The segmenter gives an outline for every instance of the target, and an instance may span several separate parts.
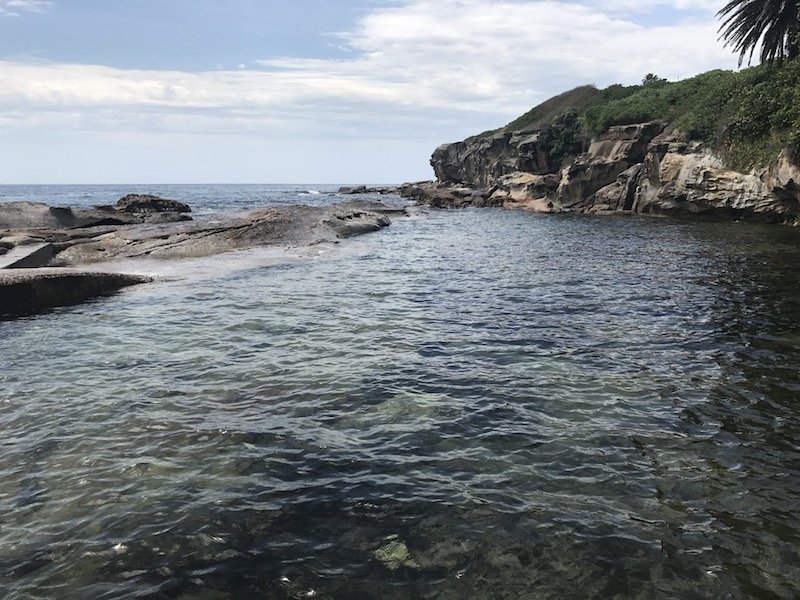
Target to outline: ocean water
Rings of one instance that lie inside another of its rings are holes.
[[[0,324],[0,596],[11,599],[66,598],[347,598],[800,598],[800,230],[775,226],[688,223],[662,219],[529,214],[487,209],[422,213],[372,235],[285,256],[254,250],[196,262],[136,264],[160,279],[92,302]],[[201,213],[285,199],[276,188],[193,188],[160,193],[199,204]],[[69,204],[81,192],[63,187],[55,196]],[[323,203],[336,198],[323,192],[310,199]]]
[[[190,205],[196,219],[218,214],[251,210],[260,206],[282,204],[301,204],[316,205],[329,203],[341,186],[326,184],[287,184],[214,185],[202,184],[188,185],[166,184],[122,184],[114,185],[0,185],[0,202],[21,201],[43,202],[49,205],[88,208],[99,205],[113,205],[123,196],[134,193],[155,195],[184,202]]]

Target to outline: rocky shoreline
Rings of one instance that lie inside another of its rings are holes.
[[[800,169],[785,151],[766,167],[744,174],[728,168],[722,156],[657,121],[609,128],[585,147],[585,151],[554,167],[535,129],[500,133],[439,146],[430,158],[437,180],[404,184],[399,187],[341,187],[335,196],[398,195],[433,208],[499,207],[546,213],[639,214],[714,220],[738,220],[793,224],[800,222]],[[406,208],[375,201],[350,200],[325,206],[274,206],[208,221],[193,221],[189,205],[155,196],[130,194],[113,205],[81,210],[32,202],[0,203],[0,318],[8,318],[94,297],[149,280],[145,277],[86,272],[89,264],[146,257],[162,259],[197,258],[260,246],[308,246],[372,232],[390,225],[390,216],[407,216]]]
[[[574,156],[555,168],[539,142],[539,130],[507,132],[440,146],[430,158],[437,180],[407,184],[400,188],[401,195],[434,208],[501,207],[548,213],[643,214],[722,220],[742,220],[796,224],[800,218],[800,169],[785,151],[768,166],[748,173],[741,173],[729,168],[723,159],[702,144],[674,131],[667,131],[664,123],[649,122],[610,128],[592,141],[584,153]]]
[[[191,209],[182,203],[153,196],[130,195],[123,198],[115,205],[83,209],[50,206],[33,202],[12,202],[0,204],[0,320],[34,313],[56,306],[75,303],[116,291],[123,287],[153,280],[145,276],[87,270],[87,266],[110,260],[122,261],[144,257],[162,259],[198,258],[260,246],[309,246],[322,243],[337,243],[343,239],[380,230],[391,223],[390,216],[407,216],[406,208],[378,202],[356,200],[318,207],[299,205],[265,207],[244,215],[226,216],[210,221],[193,221],[189,215]]]

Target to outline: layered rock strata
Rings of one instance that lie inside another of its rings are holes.
[[[298,205],[263,208],[245,215],[224,217],[214,221],[154,223],[150,221],[118,224],[95,219],[96,213],[106,211],[58,209],[35,203],[0,203],[0,246],[5,250],[5,267],[27,266],[34,256],[41,257],[47,266],[63,268],[28,269],[0,268],[0,315],[20,315],[63,304],[69,304],[148,280],[137,276],[79,271],[70,268],[108,260],[131,259],[145,257],[167,259],[209,256],[233,250],[272,245],[303,246],[338,240],[379,230],[390,224],[389,215],[406,215],[405,208],[376,202],[355,201],[320,207]],[[127,203],[114,212],[129,215]],[[149,209],[141,208],[130,213],[136,215]],[[169,212],[178,212],[180,208],[170,205]],[[14,254],[27,257],[19,261]],[[144,198],[146,204],[153,200]]]
[[[0,320],[31,314],[54,307],[78,303],[93,298],[111,293],[128,286],[152,281],[149,277],[135,275],[112,273],[96,273],[62,269],[46,269],[12,269],[0,271]]]
[[[500,206],[541,212],[634,213],[685,216],[714,219],[738,219],[794,223],[800,216],[800,169],[784,152],[767,167],[746,174],[727,168],[724,160],[702,144],[665,128],[663,123],[650,122],[612,128],[593,140],[586,152],[568,160],[558,169],[548,170],[549,161],[534,132],[508,133],[441,146],[434,152],[431,162],[438,181],[407,184],[401,188],[401,194],[433,207],[445,208]]]
[[[141,195],[129,195],[119,200],[116,205],[100,206],[90,209],[49,206],[43,203],[26,201],[10,202],[0,204],[0,231],[50,228],[51,229],[71,229],[104,226],[114,226],[147,223],[166,223],[192,220],[187,214],[191,209],[186,204],[153,196]]]
[[[118,228],[73,244],[68,242],[54,260],[56,264],[69,266],[113,259],[146,257],[157,258],[193,258],[213,255],[233,250],[270,245],[300,246],[328,242],[376,231],[391,224],[390,218],[373,207],[363,207],[356,203],[345,203],[326,207],[294,206],[279,206],[260,209],[240,217],[232,217],[213,222]]]

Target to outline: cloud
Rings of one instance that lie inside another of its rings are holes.
[[[681,78],[721,64],[735,64],[718,42],[713,18],[683,22],[670,26],[645,27],[585,4],[562,2],[523,2],[488,0],[418,0],[402,6],[375,11],[363,19],[356,30],[340,36],[358,52],[359,58],[344,64],[328,65],[328,70],[353,73],[381,73],[381,79],[407,83],[423,93],[422,98],[438,97],[441,102],[473,99],[496,105],[504,98],[510,101],[536,92],[551,93],[559,91],[558,86],[581,83],[636,82],[645,72],[655,71],[669,78]],[[263,64],[313,70],[313,63],[300,61],[268,61]]]
[[[42,13],[51,8],[54,2],[50,0],[0,0],[0,17],[11,17],[20,16],[22,12],[35,13]]]
[[[335,42],[350,50],[345,59],[274,57],[248,61],[249,67],[225,71],[188,72],[123,69],[94,65],[0,61],[0,127],[9,130],[91,131],[102,132],[126,131],[207,135],[259,136],[272,138],[414,140],[447,141],[502,125],[550,96],[582,84],[638,83],[649,72],[675,81],[712,68],[735,68],[736,60],[717,40],[717,25],[710,2],[640,0],[635,10],[683,9],[668,24],[648,25],[633,20],[620,8],[633,2],[619,1],[407,0],[371,9],[351,30],[334,34]],[[4,6],[21,3],[30,7],[44,3],[13,0]]]
[[[718,11],[722,3],[717,0],[584,0],[581,4],[607,11],[613,14],[620,14],[631,13],[635,14],[648,12],[658,8],[665,8],[680,11],[702,12],[714,14]]]
[[[365,16],[353,31],[337,35],[353,52],[353,58],[343,60],[276,58],[259,60],[260,69],[197,72],[124,70],[92,65],[2,63],[0,74],[0,104],[44,108],[106,106],[132,110],[162,108],[170,110],[240,112],[267,115],[274,111],[294,111],[308,118],[320,118],[306,111],[326,108],[333,112],[369,106],[417,111],[436,109],[509,115],[565,88],[581,84],[635,83],[650,71],[671,79],[682,78],[709,68],[735,65],[735,59],[718,43],[714,20],[684,22],[669,26],[645,27],[580,3],[467,0],[416,0],[404,4],[376,10]]]

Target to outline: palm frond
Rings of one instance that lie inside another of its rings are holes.
[[[749,64],[760,45],[760,62],[778,62],[796,57],[800,52],[800,41],[797,36],[800,31],[798,0],[731,0],[717,13],[721,20],[720,35],[725,41],[725,46],[731,46],[734,51],[739,54],[739,66],[743,64],[746,57]]]

